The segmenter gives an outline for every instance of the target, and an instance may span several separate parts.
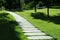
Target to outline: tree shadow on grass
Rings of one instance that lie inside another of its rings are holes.
[[[31,16],[35,19],[47,20],[47,16],[45,14],[41,12],[36,12],[38,13],[32,13]]]
[[[7,11],[18,12],[23,12],[23,10],[13,9],[9,10],[11,9],[6,9]]]
[[[57,15],[53,16],[50,16],[50,21],[55,23],[56,24],[60,24],[60,15],[55,16]]]
[[[49,7],[52,9],[60,9],[60,6],[52,6],[54,7]]]
[[[32,13],[31,16],[35,19],[39,19],[47,21],[49,20],[49,22],[52,22],[56,24],[60,24],[60,15],[55,16],[57,15],[53,16],[49,16],[49,19],[47,15],[41,12],[36,12],[38,13]],[[58,12],[58,14],[59,14],[59,13]]]
[[[16,21],[9,20],[11,19],[7,16],[10,14],[4,13],[0,13],[0,40],[20,40],[18,36],[19,33],[15,31],[15,27],[19,24],[16,23]]]

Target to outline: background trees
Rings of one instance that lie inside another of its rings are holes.
[[[2,9],[3,5],[5,2],[5,0],[0,0],[0,9]]]
[[[48,6],[60,6],[60,0],[0,0],[0,9],[2,6],[6,9],[31,9],[35,8],[35,12],[36,10],[37,5],[39,5],[40,8],[42,5],[47,7]]]

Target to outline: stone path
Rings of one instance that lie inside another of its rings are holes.
[[[16,20],[22,29],[24,34],[27,36],[28,40],[52,40],[52,37],[50,36],[48,36],[40,30],[39,31],[36,27],[35,29],[35,26],[34,26],[29,22],[25,19],[19,15],[16,14],[12,12],[7,12],[10,13],[12,16],[13,14],[13,16]]]

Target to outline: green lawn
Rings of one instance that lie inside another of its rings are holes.
[[[23,34],[21,29],[15,20],[10,14],[6,13],[0,11],[0,40],[27,40],[27,39],[24,34]]]
[[[57,20],[58,22],[57,18],[54,22],[54,20],[48,23],[48,21],[41,19],[34,19],[31,15],[31,13],[34,13],[34,10],[25,10],[22,12],[14,12],[20,15],[26,19],[34,25],[39,29],[44,32],[48,35],[49,35],[57,39],[58,40],[60,40],[60,24],[55,22]],[[51,15],[53,19],[55,16],[59,16],[60,18],[59,14],[60,16],[60,9],[50,9],[50,17]],[[38,9],[37,12],[42,12],[46,14],[47,14],[47,10],[46,12],[47,9]],[[58,17],[58,19],[59,19],[59,18]]]

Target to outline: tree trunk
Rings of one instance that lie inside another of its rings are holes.
[[[22,10],[22,7],[21,0],[19,0],[19,9]]]
[[[47,9],[48,19],[49,17],[49,6]]]
[[[47,15],[48,23],[50,18],[49,15],[49,6],[47,9]]]
[[[50,17],[49,16],[49,10],[50,4],[48,0],[47,3],[47,17],[49,22]]]
[[[36,5],[36,0],[34,1],[35,5],[35,14],[37,12]]]
[[[36,8],[36,4],[35,7],[35,14],[37,12]]]

